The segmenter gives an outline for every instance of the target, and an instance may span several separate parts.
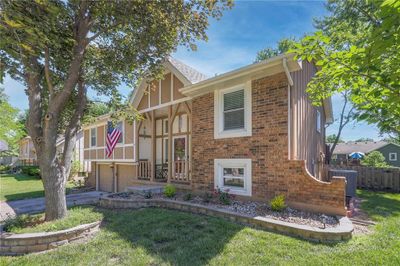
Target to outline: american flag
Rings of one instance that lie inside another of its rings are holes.
[[[114,128],[112,123],[110,120],[107,124],[108,130],[107,128],[106,147],[106,153],[107,157],[110,157],[111,156],[116,145],[121,136],[122,132],[117,128]]]

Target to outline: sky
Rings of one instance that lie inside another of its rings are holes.
[[[300,37],[315,30],[313,26],[313,18],[320,17],[327,15],[324,5],[324,1],[236,1],[234,8],[226,11],[220,20],[211,20],[207,33],[209,38],[207,42],[197,42],[197,51],[191,51],[184,47],[179,47],[173,56],[183,62],[191,66],[210,77],[253,63],[258,51],[266,47],[273,47],[280,39],[290,37]],[[24,85],[7,76],[3,85],[12,105],[22,110],[28,109],[28,99],[24,92]],[[376,140],[380,139],[379,132],[375,126],[357,122],[353,122],[343,130],[342,137],[346,141],[366,137]],[[336,96],[332,98],[335,119],[343,105],[340,97]],[[327,127],[327,135],[336,133],[339,126],[335,123]],[[120,92],[126,96],[132,89],[128,86],[120,86]]]

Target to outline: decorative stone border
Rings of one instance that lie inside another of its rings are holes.
[[[20,255],[28,253],[39,252],[54,249],[65,244],[80,241],[85,241],[95,234],[98,230],[101,222],[97,221],[92,223],[80,225],[69,229],[53,232],[27,233],[20,234],[8,233],[1,233],[0,238],[0,255]]]
[[[352,222],[346,217],[338,217],[339,221],[339,225],[337,227],[322,229],[304,225],[295,224],[259,216],[254,217],[208,206],[172,200],[162,199],[148,199],[138,200],[101,197],[99,202],[100,206],[107,208],[125,208],[134,209],[152,207],[164,208],[171,209],[223,218],[239,223],[257,227],[271,231],[293,236],[308,240],[320,242],[335,242],[348,240],[352,237],[353,227]]]

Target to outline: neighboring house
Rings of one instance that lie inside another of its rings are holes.
[[[380,141],[358,142],[351,141],[344,143],[338,143],[332,155],[331,164],[346,164],[349,158],[349,154],[356,152],[361,152],[367,154],[373,151],[377,151],[381,152],[384,156],[387,164],[396,167],[400,167],[400,145],[384,141]]]
[[[23,138],[19,141],[19,158],[20,164],[25,165],[37,165],[37,157],[36,152],[31,138],[32,137],[28,136]],[[81,129],[77,134],[73,158],[74,161],[80,161],[80,168],[78,172],[85,173],[90,171],[90,163],[84,161],[84,155],[83,157],[84,148],[83,132]],[[56,146],[58,155],[62,154],[64,146],[64,137],[60,137],[57,139]]]
[[[291,56],[281,55],[268,60],[246,66],[221,75],[209,78],[190,67],[172,58],[165,61],[165,77],[159,81],[143,80],[135,90],[130,102],[146,119],[132,123],[123,120],[115,125],[124,132],[110,159],[105,156],[105,149],[108,115],[100,117],[95,123],[84,126],[84,158],[92,164],[88,182],[98,190],[116,192],[125,191],[128,186],[172,183],[178,188],[191,190],[197,193],[206,193],[216,188],[229,189],[229,193],[256,200],[266,200],[283,193],[289,205],[300,208],[337,214],[345,214],[345,179],[335,177],[329,182],[324,182],[323,169],[325,158],[325,123],[332,122],[332,109],[330,99],[325,101],[321,107],[313,107],[305,92],[306,86],[316,71],[316,67],[310,63],[297,61]]]

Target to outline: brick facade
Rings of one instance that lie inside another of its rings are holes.
[[[214,186],[214,159],[243,158],[248,158],[252,160],[252,198],[260,200],[269,199],[278,194],[286,195],[288,203],[303,208],[317,211],[322,210],[330,213],[345,214],[345,183],[343,179],[335,178],[332,183],[320,182],[308,174],[304,165],[304,161],[298,161],[288,160],[288,98],[287,91],[288,83],[284,73],[252,81],[252,137],[245,137],[218,139],[214,139],[214,92],[193,99],[192,106],[192,186],[196,191],[212,190]]]

